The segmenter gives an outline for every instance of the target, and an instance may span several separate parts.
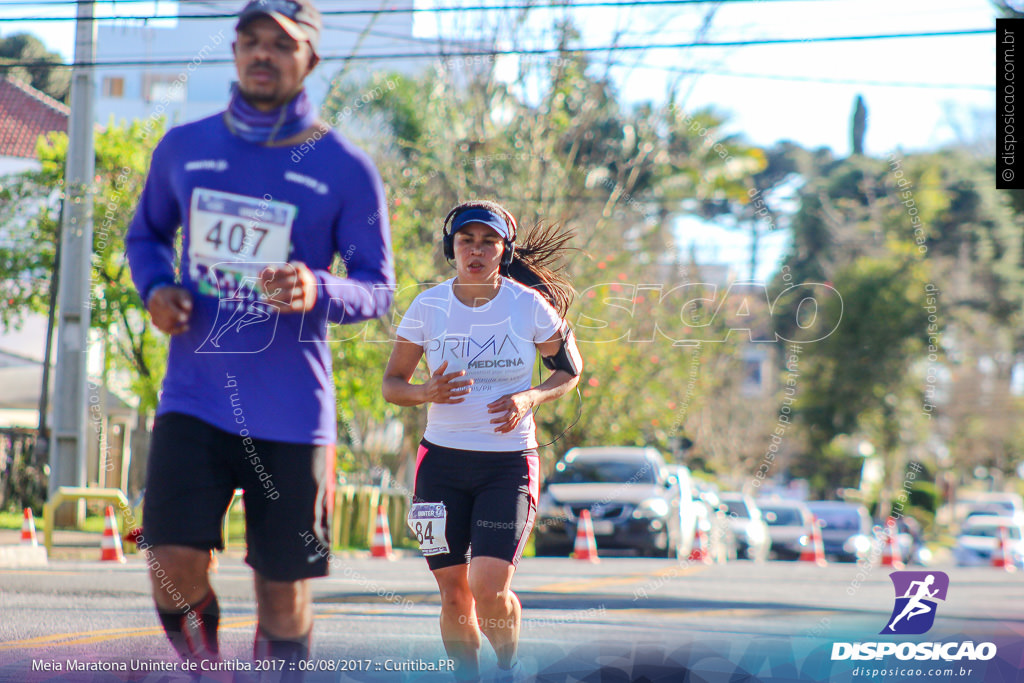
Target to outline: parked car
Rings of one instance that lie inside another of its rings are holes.
[[[915,518],[903,515],[896,520],[897,534],[897,540],[902,561],[908,564],[914,564],[924,566],[930,564],[932,557],[931,551],[927,547],[924,541],[922,528]],[[885,525],[879,525],[879,533],[883,531]]]
[[[696,494],[694,490],[690,471],[687,467],[679,465],[668,465],[669,479],[674,481],[675,490],[678,497],[679,523],[680,532],[679,539],[679,556],[688,557],[692,551],[698,523],[698,516],[705,507]]]
[[[740,557],[756,561],[763,561],[767,559],[771,545],[771,536],[767,525],[763,519],[759,508],[751,497],[740,493],[723,493],[721,497],[722,503],[727,507],[730,525],[736,537],[738,553]]]
[[[661,455],[656,449],[637,447],[572,448],[557,465],[544,485],[538,504],[535,544],[536,555],[567,555],[572,552],[581,511],[589,510],[598,551],[620,551],[649,556],[674,557],[682,555],[679,502],[676,479],[668,471]]]
[[[1005,530],[1008,546],[1008,560],[1016,567],[1024,569],[1024,516],[1016,515],[1011,517],[1007,516],[978,516],[970,518],[963,524],[954,549],[954,558],[959,566],[989,566],[992,562],[992,557],[1000,542],[1000,537]]]
[[[855,562],[869,557],[873,546],[871,519],[864,505],[839,501],[813,501],[806,504],[808,508],[818,520],[821,527],[825,554],[827,559],[845,562]]]
[[[772,499],[759,499],[757,503],[761,510],[762,515],[769,528],[771,539],[769,558],[783,560],[798,560],[807,549],[813,550],[812,541],[815,523],[813,515],[803,502],[774,498]]]
[[[983,510],[998,510],[1002,516],[1014,516],[1024,514],[1024,499],[1016,493],[994,492],[960,491],[957,496],[956,513],[954,517],[954,522],[963,522],[972,511]]]
[[[713,562],[722,563],[737,559],[738,554],[736,537],[730,524],[726,506],[721,501],[717,489],[706,483],[698,483],[694,482],[694,498],[700,504],[697,510],[696,526],[704,533],[709,545],[709,553]]]
[[[972,518],[978,516],[1005,516],[1010,514],[1005,508],[992,505],[984,505],[967,509],[964,517],[964,521],[970,520]]]

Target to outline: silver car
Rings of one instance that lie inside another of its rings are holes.
[[[774,559],[787,560],[798,560],[803,553],[808,550],[813,551],[814,517],[805,504],[799,501],[780,499],[759,499],[757,502],[761,510],[762,515],[770,530],[771,542],[770,558]]]
[[[740,493],[723,493],[721,497],[722,503],[727,507],[730,524],[736,537],[739,556],[755,561],[765,561],[768,557],[771,545],[771,537],[769,529],[762,516],[760,509],[751,497]]]
[[[1024,570],[1024,515],[1015,516],[987,516],[973,517],[964,522],[954,548],[954,556],[959,566],[991,566],[994,554],[998,551],[1003,536],[1007,543],[1007,562]]]

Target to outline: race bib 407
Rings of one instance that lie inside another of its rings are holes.
[[[271,200],[266,196],[258,198],[195,187],[192,196],[189,220],[189,246],[190,274],[201,293],[220,297],[248,298],[253,296],[251,284],[267,264],[282,264],[287,262],[290,254],[291,232],[297,209],[294,205]]]

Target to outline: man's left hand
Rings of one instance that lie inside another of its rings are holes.
[[[266,297],[266,303],[284,313],[307,312],[315,306],[317,295],[317,281],[315,275],[304,263],[296,261],[278,266],[269,266],[260,273],[260,282]]]

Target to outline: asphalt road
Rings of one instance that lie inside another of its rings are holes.
[[[524,559],[513,583],[525,609],[520,652],[529,672],[539,681],[623,681],[642,680],[733,681],[858,680],[851,668],[864,662],[832,662],[829,655],[835,642],[892,640],[878,635],[894,606],[894,590],[886,568],[865,569],[851,564],[833,564],[822,568],[806,563],[735,563],[711,566],[666,560],[614,558],[595,564],[565,559]],[[90,561],[56,561],[41,569],[0,570],[0,681],[186,680],[154,617],[145,565],[137,555],[123,565]],[[433,579],[420,557],[386,561],[366,558],[334,559],[331,577],[314,581],[315,619],[313,666],[323,670],[307,675],[309,681],[386,680],[451,680],[425,668],[446,666],[438,629],[439,603]],[[950,589],[929,633],[901,640],[995,642],[1000,654],[989,662],[955,662],[977,671],[946,679],[961,681],[1024,681],[1024,576],[985,568],[937,567],[950,575]],[[251,572],[238,557],[224,557],[213,579],[222,609],[222,656],[229,662],[249,662],[255,622]],[[69,671],[69,666],[122,662],[136,670],[100,673]],[[484,645],[482,670],[493,667],[493,653]],[[917,680],[918,671],[909,677],[872,676],[873,680]],[[169,673],[151,671],[159,665],[176,669]],[[246,673],[237,680],[257,680]]]

